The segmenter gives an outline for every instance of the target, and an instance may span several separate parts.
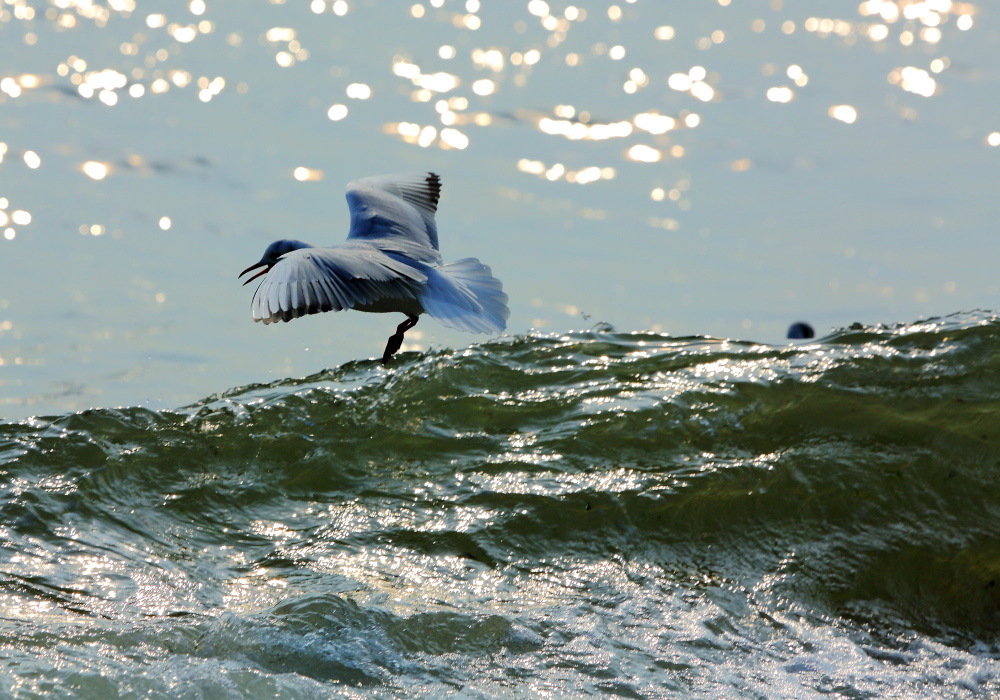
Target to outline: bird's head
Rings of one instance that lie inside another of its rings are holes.
[[[250,277],[244,282],[244,286],[261,275],[266,274],[271,268],[284,255],[292,251],[304,248],[313,247],[308,244],[297,240],[279,240],[270,244],[266,249],[264,254],[260,260],[246,269],[237,276],[240,277],[249,272],[258,268],[262,267],[265,268]]]

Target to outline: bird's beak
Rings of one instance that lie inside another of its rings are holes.
[[[243,284],[244,286],[260,276],[267,273],[270,269],[271,266],[265,262],[259,262],[252,265],[239,274],[238,278],[259,267],[264,267],[264,269],[248,278]]]

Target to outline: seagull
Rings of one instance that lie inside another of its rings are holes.
[[[277,240],[267,247],[262,258],[241,273],[238,278],[258,268],[264,268],[244,281],[244,285],[265,274],[251,301],[252,320],[268,324],[323,312],[351,309],[376,313],[404,313],[406,318],[388,340],[381,361],[384,366],[401,347],[405,333],[414,326],[423,312],[446,326],[468,332],[499,333],[506,329],[508,297],[488,266],[471,257],[444,264],[440,255],[435,217],[441,189],[441,178],[433,172],[415,175],[395,174],[362,178],[347,184],[346,196],[351,216],[347,241],[328,247],[319,247],[296,240]]]

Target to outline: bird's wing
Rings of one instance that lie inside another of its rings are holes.
[[[253,320],[268,323],[291,320],[300,316],[328,311],[337,311],[371,303],[381,299],[413,299],[418,286],[427,279],[424,273],[368,244],[348,242],[331,248],[306,248],[287,253],[270,269],[254,295],[251,306]]]
[[[429,172],[415,175],[397,174],[362,178],[348,184],[346,196],[351,215],[348,240],[357,239],[366,240],[383,249],[400,253],[416,260],[435,262],[439,260],[437,231],[434,217],[440,196],[440,176]]]

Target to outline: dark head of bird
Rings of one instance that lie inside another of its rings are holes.
[[[277,263],[282,256],[292,251],[304,248],[314,247],[309,244],[295,240],[279,240],[270,244],[266,249],[264,254],[260,260],[240,273],[239,277],[257,268],[263,267],[264,269],[249,278],[244,282],[244,286],[258,277],[268,272],[273,265]]]
[[[810,339],[815,336],[815,332],[812,326],[805,322],[798,322],[791,324],[787,332],[787,339]]]

